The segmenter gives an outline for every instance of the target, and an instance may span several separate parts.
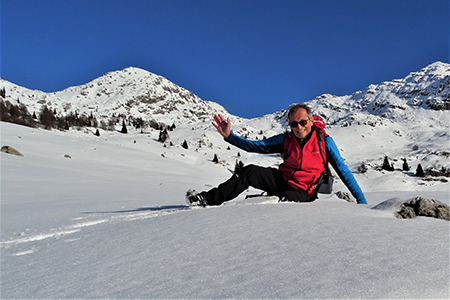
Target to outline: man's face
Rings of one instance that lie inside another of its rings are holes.
[[[299,108],[295,113],[291,113],[289,116],[289,124],[294,135],[298,138],[303,138],[309,134],[311,132],[313,123],[308,117],[308,115],[305,109],[301,108]]]

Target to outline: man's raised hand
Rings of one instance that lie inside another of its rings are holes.
[[[230,120],[228,117],[227,120],[220,114],[216,114],[215,116],[214,114],[214,122],[212,122],[212,124],[222,136],[226,139],[230,136],[231,130],[231,125]]]

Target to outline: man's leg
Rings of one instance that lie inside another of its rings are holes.
[[[254,165],[248,165],[239,173],[233,175],[230,179],[207,192],[200,193],[207,198],[208,205],[220,205],[226,201],[232,200],[248,188],[249,186],[266,191],[270,194],[279,194],[284,188],[286,184],[278,170],[273,168],[267,168]]]

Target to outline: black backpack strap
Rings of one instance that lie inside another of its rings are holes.
[[[325,134],[324,132],[320,132],[316,129],[316,133],[318,140],[319,151],[322,157],[325,169],[324,171],[311,188],[314,191],[312,195],[312,199],[317,199],[318,197],[319,187],[324,181],[326,179],[328,184],[329,176],[331,176],[331,172],[326,161],[322,152],[322,141],[324,141]]]
[[[323,160],[324,165],[325,167],[325,171],[326,169],[328,173],[330,171],[328,165],[327,163],[326,165],[326,161],[323,155],[322,146],[321,144],[324,139],[325,133],[321,132],[320,133],[317,129],[316,131],[317,137],[318,137],[318,141],[319,151]]]

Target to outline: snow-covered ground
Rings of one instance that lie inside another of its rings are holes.
[[[367,125],[328,129],[365,193],[369,204],[359,205],[341,200],[333,195],[323,195],[312,204],[278,203],[276,198],[253,198],[245,200],[245,194],[258,193],[253,189],[221,207],[187,208],[183,195],[188,188],[209,189],[228,178],[236,160],[268,166],[277,166],[279,157],[246,153],[226,144],[208,123],[178,128],[169,133],[174,146],[165,147],[157,141],[159,132],[153,131],[143,134],[132,131],[128,134],[101,131],[101,137],[82,131],[47,131],[1,122],[1,145],[11,146],[23,153],[23,157],[1,153],[1,298],[134,298],[138,299],[175,298],[449,298],[449,222],[425,217],[403,220],[394,217],[393,199],[404,200],[419,196],[435,199],[449,204],[449,183],[423,180],[412,176],[418,161],[433,163],[439,157],[426,150],[434,143],[435,149],[448,149],[448,138],[437,135],[435,127],[428,136],[426,130],[414,137],[414,126],[398,125],[395,132],[388,126],[375,128]],[[373,166],[381,164],[384,155],[397,159],[395,172],[377,172]],[[410,173],[399,171],[406,152],[412,169]],[[356,170],[363,161],[369,165],[369,171],[363,175]],[[334,190],[348,192],[338,179]],[[189,144],[187,151],[180,146],[185,138]],[[215,153],[219,156],[220,164],[211,162]],[[265,128],[265,134],[276,133],[277,129]],[[386,209],[373,209],[377,204],[384,203]],[[242,129],[242,124],[235,124],[236,133]],[[410,150],[414,144],[419,150]]]

